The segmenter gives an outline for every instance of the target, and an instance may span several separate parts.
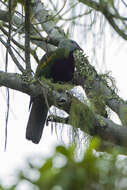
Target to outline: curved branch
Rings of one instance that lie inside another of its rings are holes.
[[[25,82],[26,78],[21,75],[14,73],[7,73],[0,71],[0,85],[2,85],[15,90],[25,93],[29,95],[36,96],[45,92],[47,96],[48,102],[50,106],[54,104],[54,97],[56,98],[57,106],[62,109],[64,109],[68,114],[70,109],[72,96],[72,92],[68,93],[60,92],[62,93],[56,92],[58,91],[52,92],[55,96],[51,95],[51,90],[49,86],[44,84],[43,82],[40,86],[40,84],[36,82]],[[127,128],[125,128],[121,126],[116,124],[110,120],[100,116],[90,111],[92,115],[93,119],[92,120],[91,127],[89,128],[87,127],[87,123],[85,123],[81,122],[79,126],[78,126],[81,130],[90,134],[91,135],[96,135],[100,136],[103,140],[109,141],[122,146],[127,146]],[[81,109],[77,110],[77,117],[79,115],[84,118],[87,116],[88,110],[90,110],[90,109],[87,104],[83,103],[82,104],[79,100],[75,100],[82,105],[86,111],[86,114],[81,114]],[[69,119],[65,119],[65,120],[67,124],[71,124]],[[64,118],[61,120],[57,120],[57,117],[55,121],[55,122],[59,121],[64,122]]]
[[[24,75],[19,74],[15,73],[8,73],[1,71],[0,72],[0,86],[4,86],[10,88],[14,90],[17,90],[23,93],[25,93],[29,95],[36,96],[43,93],[43,90],[48,89],[48,86],[44,85],[43,86],[41,85],[40,87],[40,85],[33,82],[34,79],[32,77],[31,79]],[[27,82],[29,81],[31,80],[31,82]]]
[[[92,136],[98,136],[103,140],[107,142],[110,142],[116,145],[124,146],[127,147],[127,128],[124,127],[113,122],[109,119],[107,119],[99,115],[93,113],[85,101],[84,104],[75,98],[76,99],[76,103],[81,105],[80,106],[85,110],[82,115],[82,110],[80,109],[76,110],[76,117],[80,119],[79,120],[78,126],[72,126],[77,128],[79,128],[84,132]],[[62,118],[57,116],[52,115],[50,120],[50,116],[48,117],[48,121],[60,122],[61,123],[72,125],[72,121],[73,122],[70,118],[70,116],[66,118]],[[90,118],[88,118],[88,111],[90,115]],[[89,122],[90,123],[88,128],[88,123]],[[72,118],[73,120],[75,119],[73,118]],[[86,121],[88,120],[88,122]],[[64,105],[63,106],[64,108]]]
[[[102,14],[103,13],[105,17],[113,28],[123,39],[127,40],[127,36],[122,29],[119,28],[115,22],[112,16],[112,14],[110,14],[110,13],[107,9],[103,9],[105,10],[102,10]]]
[[[42,28],[45,30],[48,35],[49,38],[52,39],[54,45],[58,45],[59,41],[64,38],[65,38],[65,34],[63,30],[60,28],[56,26],[55,22],[54,22],[48,18],[53,17],[48,13],[50,12],[46,10],[43,3],[41,1],[37,0],[35,2],[34,0],[33,7],[33,13],[35,17],[38,21],[40,23],[41,23]]]
[[[118,16],[111,13],[110,12],[108,9],[107,4],[104,3],[104,6],[102,3],[98,3],[92,0],[93,1],[85,0],[79,0],[79,2],[81,2],[86,5],[92,8],[97,11],[101,12],[105,17],[110,24],[113,28],[123,39],[127,40],[127,36],[122,29],[121,30],[115,22],[113,18],[117,17],[117,20],[119,15]],[[122,21],[122,17],[120,18]],[[123,19],[124,21],[125,19],[125,18]]]

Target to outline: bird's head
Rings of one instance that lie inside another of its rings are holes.
[[[62,40],[61,40],[58,46],[58,48],[63,48],[67,49],[72,52],[75,50],[80,49],[78,50],[82,50],[82,49],[74,40],[64,39]]]

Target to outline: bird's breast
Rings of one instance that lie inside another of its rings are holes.
[[[67,82],[72,80],[74,71],[74,59],[72,54],[71,54],[66,58],[60,58],[62,59],[55,60],[54,64],[52,66],[51,73],[52,77],[54,80],[55,81],[60,81]]]

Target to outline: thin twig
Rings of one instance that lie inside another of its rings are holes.
[[[11,41],[19,48],[24,51],[25,51],[25,50],[24,46],[19,43],[14,39],[13,39],[11,35]],[[39,61],[38,57],[36,53],[33,49],[30,49],[30,52],[32,56],[33,56],[37,63],[39,63]],[[8,36],[8,32],[0,25],[0,30],[7,36]],[[18,51],[15,52],[21,57],[21,59],[25,62],[24,58],[22,57]],[[41,39],[40,37],[39,40]],[[11,47],[13,48],[12,45]],[[15,50],[15,49],[14,48],[14,50]]]
[[[19,62],[15,56],[12,50],[10,49],[12,48],[8,48],[8,51],[13,60],[18,68],[22,73],[25,73],[25,70],[24,69]],[[0,41],[7,49],[8,46],[6,42],[3,42],[5,41],[1,38],[0,37]]]
[[[121,0],[126,7],[127,7],[127,5],[124,0]]]
[[[82,0],[79,0],[79,2],[81,2],[97,11],[101,12],[105,17],[110,24],[113,28],[123,39],[127,40],[127,36],[125,32],[123,31],[125,30],[120,29],[118,25],[114,20],[114,15],[112,15],[106,6],[102,6],[102,3],[100,6],[100,3],[94,1],[84,0],[86,1]]]
[[[8,50],[10,47],[11,41],[10,39],[11,35],[11,31],[12,17],[12,11],[11,6],[12,8],[11,0],[9,0],[8,5],[9,3],[9,27],[8,38],[7,42],[6,55],[5,71],[6,72],[7,72],[8,66]],[[7,110],[6,114],[5,129],[5,142],[4,151],[6,151],[7,143],[8,126],[9,113],[10,103],[10,99],[9,88],[6,88],[7,100]]]
[[[79,18],[80,18],[91,13],[92,12],[92,8],[89,12],[77,15],[70,18],[62,18],[60,15],[60,19],[65,20],[63,21],[68,21],[73,20]]]
[[[11,37],[12,38],[24,28],[24,25],[22,25],[23,23],[21,25],[15,32]]]
[[[23,58],[19,52],[10,44],[10,48],[11,46],[14,50],[23,61],[25,62],[24,58]],[[0,25],[0,30],[7,36],[8,36],[8,32]],[[11,36],[10,38],[13,43],[16,42]],[[17,41],[17,43],[18,43],[18,42]]]
[[[29,74],[31,74],[31,70],[30,57],[30,6],[31,0],[27,1],[25,1],[25,57],[26,65],[26,69]]]

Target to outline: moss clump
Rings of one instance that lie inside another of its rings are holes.
[[[123,124],[123,125],[127,126],[127,106],[125,105],[121,105],[119,109],[120,110],[119,113],[120,111],[121,120]]]
[[[105,127],[105,123],[104,122],[101,118],[102,117],[98,117],[98,121],[101,127]]]
[[[89,109],[87,105],[83,104],[77,99],[73,97],[72,100],[70,110],[69,116],[70,115],[69,119],[69,123],[74,127],[77,129],[78,128],[82,129],[85,132],[90,132],[90,131],[93,127],[95,125],[93,125],[95,121],[95,117],[93,112]]]
[[[110,88],[113,93],[118,92],[118,90],[116,86],[116,82],[114,78],[111,76],[110,72],[108,72],[104,74],[100,74],[99,76],[101,80],[102,80],[104,84]]]
[[[79,75],[80,76],[84,79],[85,83],[87,79],[87,84],[88,82],[90,86],[90,83],[92,86],[93,81],[94,81],[97,74],[94,68],[94,67],[89,64],[88,57],[82,52],[78,50],[76,50],[73,54],[75,62],[76,71]]]
[[[48,85],[53,89],[56,91],[61,92],[72,89],[74,86],[70,83],[71,84],[67,83],[61,83],[63,82],[59,83],[55,83],[50,79],[46,79],[45,77],[41,77],[40,81],[41,81]]]
[[[107,118],[108,116],[107,109],[106,111],[106,106],[105,102],[106,96],[98,92],[92,92],[91,96],[89,92],[89,96],[90,96],[89,100],[91,104],[91,109],[96,113],[101,115],[102,116]]]

